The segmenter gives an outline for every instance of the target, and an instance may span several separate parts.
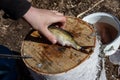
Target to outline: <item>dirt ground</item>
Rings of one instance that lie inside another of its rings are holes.
[[[6,46],[10,49],[14,51],[20,52],[21,44],[21,43],[24,39],[27,34],[32,28],[26,21],[22,19],[15,21],[14,21],[10,19],[3,19],[2,17],[3,13],[1,10],[0,15],[0,44]],[[99,1],[101,0],[28,0],[31,1],[32,5],[36,7],[45,9],[56,10],[61,12],[68,16],[75,16],[75,17],[79,14],[89,9],[90,8]],[[103,2],[95,7],[91,10],[80,17],[81,18],[83,18],[85,16],[95,12],[106,12],[111,14],[115,16],[120,20],[120,0],[104,0]],[[110,63],[108,58],[106,58],[106,69],[107,79],[110,80],[120,80],[120,77],[117,72],[118,65],[114,65],[111,63]]]

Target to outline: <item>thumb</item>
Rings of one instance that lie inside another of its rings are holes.
[[[41,30],[41,32],[48,40],[54,44],[57,42],[56,37],[46,28],[45,28]]]

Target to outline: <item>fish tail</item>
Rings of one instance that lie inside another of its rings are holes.
[[[88,53],[88,52],[85,47],[84,47],[77,45],[76,46],[76,50],[80,50],[81,52]]]
[[[79,49],[80,51],[88,54],[93,51],[92,48],[94,46],[79,46],[82,48]]]

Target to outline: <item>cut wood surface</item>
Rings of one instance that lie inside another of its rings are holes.
[[[29,55],[33,57],[32,59],[24,59],[25,64],[31,69],[36,72],[42,74],[56,74],[68,71],[69,70],[74,68],[79,65],[87,59],[93,52],[87,53],[89,54],[79,51],[78,51],[70,47],[64,47],[58,44],[54,44],[54,45],[49,43],[49,41],[42,36],[38,38],[36,38],[30,38],[26,40],[25,39],[22,43],[21,52],[22,55]],[[75,41],[81,46],[94,46],[96,42],[96,38],[92,36],[89,36],[93,33],[91,32],[94,32],[91,26],[85,22],[78,18],[72,17],[67,17],[67,20],[65,30],[69,31],[74,37]],[[33,39],[36,39],[36,42],[35,40]],[[29,36],[31,35],[26,35]]]

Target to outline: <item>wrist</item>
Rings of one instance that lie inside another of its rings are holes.
[[[39,27],[38,23],[39,23],[38,17],[40,19],[38,15],[38,10],[37,12],[38,9],[31,6],[29,10],[27,12],[23,17],[30,25],[31,23],[31,25],[34,29],[38,30],[38,25]]]
[[[24,14],[23,18],[27,20],[28,22],[31,18],[33,16],[31,15],[35,13],[33,13],[34,11],[34,7],[31,6],[28,11]]]
[[[31,23],[32,28],[33,27],[37,25],[34,23],[36,23],[34,19],[36,18],[36,15],[35,8],[31,6],[29,10],[27,11],[23,17],[30,25]]]

